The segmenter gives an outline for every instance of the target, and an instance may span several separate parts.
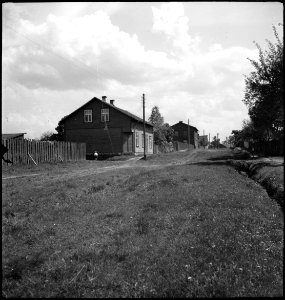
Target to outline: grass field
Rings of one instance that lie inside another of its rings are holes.
[[[95,161],[24,167],[3,168],[2,177],[38,173],[38,176],[2,180],[2,295],[6,297],[208,297],[283,296],[283,212],[260,185],[240,174],[224,160],[232,155],[228,150],[199,150],[151,156],[147,161]]]

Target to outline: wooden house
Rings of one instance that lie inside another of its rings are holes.
[[[144,147],[143,120],[127,111],[119,108],[114,104],[114,100],[110,100],[108,104],[105,95],[101,99],[95,97],[62,119],[59,124],[63,126],[63,133],[64,141],[76,142],[81,143],[86,143],[86,152],[88,156],[96,151],[102,154],[123,154],[127,153],[144,154]],[[146,154],[153,154],[153,126],[149,122],[145,122],[146,138]]]
[[[199,142],[199,137],[198,130],[196,127],[186,124],[181,121],[179,121],[179,122],[171,126],[173,128],[174,132],[173,141],[188,143],[188,130],[189,128],[190,145],[192,145],[195,147],[193,148],[198,148]]]

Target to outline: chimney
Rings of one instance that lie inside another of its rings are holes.
[[[114,101],[116,100],[110,100],[110,104],[114,106]]]
[[[107,96],[102,96],[102,101],[106,102],[106,100]]]
[[[183,121],[179,121],[179,123],[183,123]]]

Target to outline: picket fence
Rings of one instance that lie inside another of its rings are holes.
[[[62,161],[71,161],[86,160],[86,144],[84,143],[63,142],[57,141],[40,141],[24,139],[10,139],[4,140],[2,138],[2,143],[8,148],[8,152],[3,157],[10,160],[15,164],[35,164],[51,162]],[[6,164],[2,159],[2,165]]]

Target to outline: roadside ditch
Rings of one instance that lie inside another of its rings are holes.
[[[243,176],[247,176],[257,182],[265,188],[268,194],[272,199],[276,200],[279,205],[284,209],[284,162],[281,161],[277,162],[268,159],[254,160],[239,160],[229,159],[228,163],[234,166],[237,171]]]

